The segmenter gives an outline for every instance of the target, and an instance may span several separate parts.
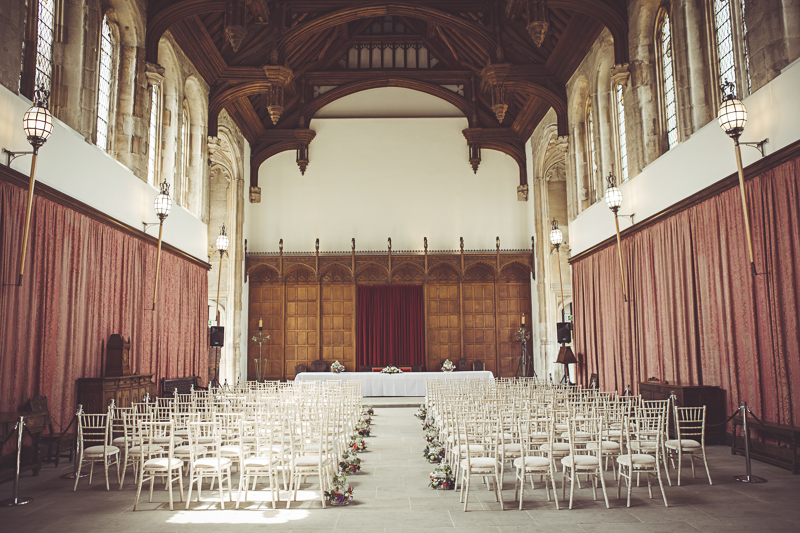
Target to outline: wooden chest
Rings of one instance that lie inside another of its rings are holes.
[[[152,399],[156,394],[156,385],[152,380],[153,374],[134,375],[114,377],[92,378],[78,378],[78,404],[82,405],[85,413],[105,413],[113,399],[117,407],[130,407],[132,403],[139,402],[149,393]]]
[[[674,393],[678,407],[695,407],[706,406],[706,443],[711,444],[725,444],[725,437],[724,426],[709,426],[709,424],[717,424],[725,420],[725,391],[717,386],[694,386],[651,381],[651,382],[639,382],[639,390],[643,400],[666,400]],[[671,411],[669,419],[670,435],[675,437],[674,418]]]

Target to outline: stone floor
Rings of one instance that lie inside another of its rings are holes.
[[[82,479],[77,492],[72,492],[72,483],[59,477],[72,469],[68,464],[57,469],[46,465],[38,478],[26,473],[21,480],[20,495],[35,498],[26,506],[0,509],[0,531],[115,532],[143,531],[154,532],[258,531],[273,530],[304,532],[339,530],[351,532],[474,532],[625,532],[722,531],[800,531],[800,476],[791,476],[787,470],[754,462],[754,474],[768,478],[767,484],[748,485],[735,482],[731,477],[744,471],[743,458],[731,456],[727,447],[709,447],[711,473],[715,484],[710,487],[705,478],[689,479],[681,486],[666,487],[670,508],[666,508],[660,498],[649,500],[646,487],[634,488],[631,508],[615,498],[616,490],[611,474],[607,475],[611,509],[606,509],[602,501],[593,502],[590,488],[577,490],[575,508],[556,511],[552,502],[546,502],[542,488],[527,491],[523,512],[513,502],[513,474],[506,474],[504,495],[506,510],[502,513],[491,492],[475,483],[470,499],[470,511],[463,513],[457,492],[435,491],[426,487],[431,466],[420,456],[424,445],[419,421],[414,418],[414,408],[376,408],[373,424],[373,437],[366,439],[370,450],[362,454],[364,472],[350,477],[356,501],[348,507],[322,509],[314,485],[307,486],[291,509],[272,510],[269,503],[251,503],[243,510],[221,509],[206,490],[203,503],[193,502],[191,511],[176,503],[176,511],[168,511],[167,494],[159,487],[151,504],[144,497],[137,512],[132,511],[136,487],[127,481],[123,490],[106,491],[102,479],[96,477],[91,487]],[[0,500],[10,496],[12,484],[0,484]]]

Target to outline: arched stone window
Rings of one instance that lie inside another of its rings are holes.
[[[656,31],[656,38],[657,52],[656,57],[658,68],[660,102],[662,121],[662,130],[667,138],[665,147],[668,151],[679,143],[678,133],[677,110],[673,57],[672,36],[669,13],[662,7],[657,18]]]
[[[108,16],[104,16],[101,25],[98,70],[96,145],[105,151],[110,152],[112,145],[112,139],[110,135],[110,128],[113,122],[114,114],[114,99],[116,80],[116,40],[113,35]]]
[[[151,85],[151,108],[149,125],[148,146],[148,163],[147,170],[148,184],[157,185],[159,177],[160,141],[161,122],[162,112],[162,101],[160,88],[155,85]]]
[[[21,93],[28,98],[33,98],[34,89],[40,87],[47,91],[51,91],[52,87],[51,81],[53,70],[53,45],[55,34],[55,16],[57,8],[56,0],[38,0],[38,2],[29,2],[28,16],[30,21],[27,25],[23,45],[22,64],[19,88]]]
[[[711,0],[709,4],[711,11],[712,28],[716,45],[715,51],[717,66],[717,77],[713,80],[717,86],[724,81],[729,81],[735,84],[737,95],[742,98],[750,94],[751,85],[749,71],[749,60],[747,42],[747,28],[745,18],[745,0]]]
[[[190,143],[190,127],[191,127],[188,103],[185,99],[183,103],[180,129],[181,147],[180,182],[180,198],[179,202],[181,206],[187,207],[189,180]]]
[[[591,97],[587,99],[586,110],[586,139],[587,145],[586,149],[587,159],[587,171],[589,175],[588,183],[590,188],[589,193],[589,197],[592,204],[599,199],[600,190],[597,185],[598,167],[597,155],[594,132],[594,125],[592,101]]]
[[[615,103],[617,134],[617,154],[620,178],[625,182],[628,178],[628,164],[627,147],[626,126],[624,106],[624,92],[622,84],[616,84],[614,93],[615,99]]]

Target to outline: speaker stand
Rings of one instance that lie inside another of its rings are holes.
[[[209,384],[209,388],[220,388],[220,384],[218,379],[219,375],[219,367],[220,347],[216,347],[215,365],[214,366],[215,372],[213,380]]]

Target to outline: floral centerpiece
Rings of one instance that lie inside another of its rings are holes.
[[[354,435],[350,440],[349,445],[348,445],[351,450],[357,453],[365,452],[367,448],[364,438],[358,435]]]
[[[415,417],[421,420],[425,420],[427,413],[427,409],[425,405],[421,404],[416,414],[415,413]]]
[[[342,474],[334,476],[331,481],[331,485],[330,490],[325,491],[324,494],[328,504],[335,506],[347,505],[353,501],[353,491],[349,484],[347,484],[347,478]]]
[[[370,424],[362,421],[362,422],[357,425],[356,426],[355,430],[358,435],[362,437],[366,437],[370,436]]]
[[[456,367],[454,363],[453,363],[448,359],[446,359],[442,365],[442,369],[441,367],[442,372],[450,372],[454,371]]]
[[[339,467],[340,471],[344,474],[353,474],[359,472],[361,469],[361,460],[354,451],[347,451],[343,454],[339,463]]]
[[[448,464],[438,464],[430,474],[430,480],[429,487],[439,490],[453,490],[455,487],[455,481],[452,469]]]
[[[380,371],[380,373],[387,374],[395,374],[402,373],[404,372],[400,369],[394,366],[387,366]]]
[[[338,374],[345,371],[345,366],[341,364],[337,359],[334,363],[332,363],[330,368],[331,372]]]
[[[363,414],[371,416],[375,415],[373,406],[369,405],[363,407]]]
[[[440,442],[438,441],[433,441],[425,447],[423,455],[430,463],[434,463],[438,464],[444,459],[445,451]]]

